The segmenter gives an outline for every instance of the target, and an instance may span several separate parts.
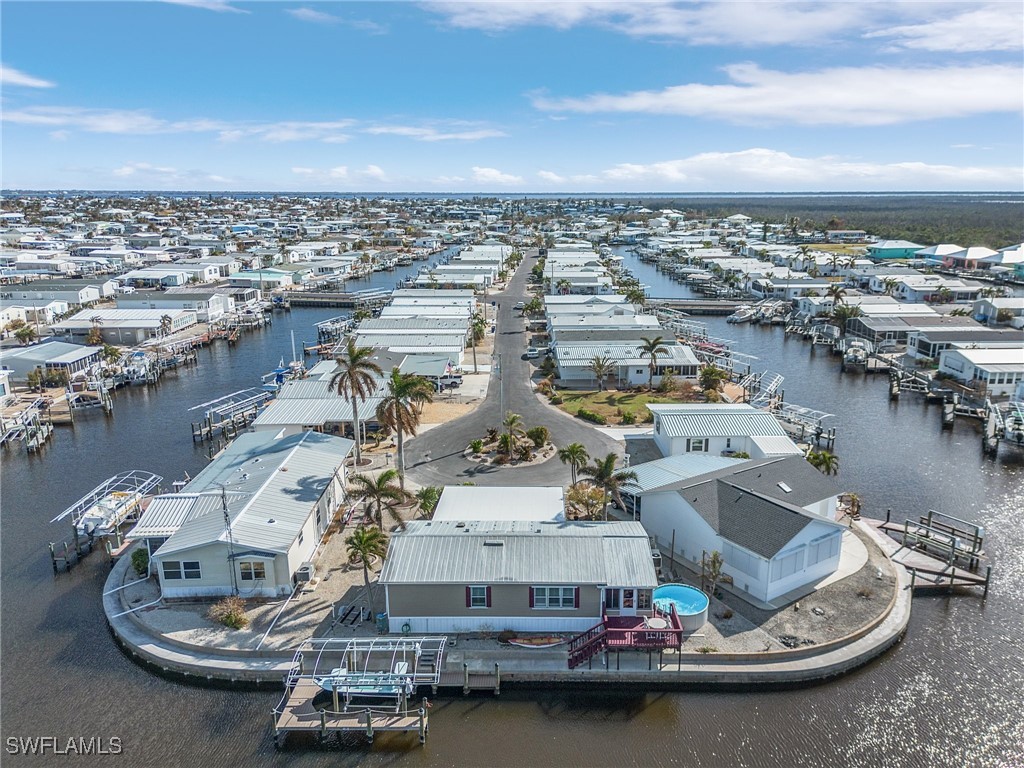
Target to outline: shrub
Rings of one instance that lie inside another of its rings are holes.
[[[554,405],[558,405],[563,404],[564,400],[562,396],[557,394],[553,394],[550,398],[549,402]]]
[[[873,595],[873,590],[866,588],[861,588],[857,590],[857,596],[866,599],[870,599]]]
[[[149,556],[146,548],[138,548],[131,554],[131,564],[133,568],[140,577],[144,577],[148,574],[149,564]]]
[[[607,419],[602,415],[587,409],[581,408],[577,414],[578,417],[586,421],[596,424],[603,425],[607,423]]]
[[[636,423],[636,415],[631,411],[627,411],[622,414],[621,421],[622,424],[630,425]]]
[[[471,451],[475,454],[480,454],[483,450],[484,443],[482,439],[474,439],[469,443],[469,447]]]
[[[652,412],[644,405],[642,408],[643,417],[642,415],[642,423],[654,423],[654,416]]]
[[[209,618],[233,629],[242,629],[249,625],[249,620],[245,613],[245,603],[239,596],[228,596],[219,601],[212,606],[208,613]]]
[[[727,608],[721,613],[720,618],[726,620],[731,619],[735,613],[731,609]]]
[[[711,389],[707,389],[703,392],[707,402],[714,403],[720,402],[721,398],[717,390]]]
[[[749,453],[744,451],[740,451],[732,454],[731,457],[738,459],[749,459],[751,458]]]
[[[499,434],[499,429],[495,427],[491,427],[486,429],[486,440],[489,442],[493,442],[497,441]]]
[[[696,649],[696,652],[702,654],[709,654],[717,652],[717,648],[713,646],[708,645],[704,645]]]
[[[497,641],[500,643],[506,644],[512,639],[516,637],[516,633],[512,630],[506,629],[497,634]]]
[[[526,435],[533,443],[536,448],[541,448],[548,442],[550,434],[548,429],[544,426],[536,426],[526,431]]]

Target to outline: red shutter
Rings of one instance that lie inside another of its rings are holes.
[[[465,589],[465,599],[466,607],[469,608],[471,607],[471,587],[467,586]]]
[[[534,608],[534,588],[530,586],[529,591],[529,606],[531,609]]]
[[[491,587],[486,585],[485,591],[486,589],[485,604],[488,609],[491,607]]]
[[[580,608],[580,589],[577,585],[574,590],[574,608]]]

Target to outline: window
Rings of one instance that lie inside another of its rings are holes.
[[[804,554],[802,547],[792,552],[778,557],[772,562],[771,569],[771,581],[778,581],[796,573],[803,568]]]
[[[760,571],[760,561],[753,555],[726,542],[723,553],[725,562],[731,567],[755,578],[759,577]]]
[[[705,438],[689,438],[687,441],[687,452],[706,452],[708,449],[708,440]]]
[[[838,555],[840,550],[841,533],[834,533],[819,538],[811,542],[808,547],[808,566],[828,560]]]
[[[163,575],[164,579],[173,579],[177,580],[182,578],[181,565],[180,561],[163,561]]]
[[[304,535],[302,531],[301,530],[298,536],[298,544],[302,544],[304,539]]]
[[[266,577],[265,563],[253,561],[244,561],[240,563],[240,573],[242,581],[251,581],[264,580]]]
[[[577,594],[578,588],[572,587],[533,587],[531,591],[531,607],[539,609],[562,609],[566,608],[573,609],[577,607]]]
[[[617,610],[620,606],[620,593],[618,589],[610,588],[604,590],[604,595],[605,609]]]
[[[645,589],[641,589],[637,591],[638,599],[637,606],[639,610],[648,610],[651,608],[652,594],[651,590]]]
[[[201,570],[201,566],[199,561],[183,561],[182,565],[183,573],[185,579],[202,579]]]
[[[467,608],[474,608],[478,609],[491,607],[491,588],[488,586],[478,585],[466,586],[465,591],[465,604]]]

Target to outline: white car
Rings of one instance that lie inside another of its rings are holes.
[[[525,309],[525,302],[519,302],[514,305],[514,310],[521,310]]]
[[[533,347],[529,347],[526,351],[526,357],[529,359],[534,359],[540,357],[540,349]]]

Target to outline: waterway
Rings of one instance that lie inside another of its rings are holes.
[[[310,340],[312,324],[338,311],[297,309],[276,316],[272,327],[243,336],[237,347],[217,346],[200,352],[200,365],[167,375],[159,387],[118,392],[113,416],[82,417],[73,429],[61,428],[43,455],[29,457],[19,446],[0,455],[0,602],[2,737],[33,736],[122,738],[124,755],[105,761],[130,766],[292,765],[297,766],[599,766],[603,765],[997,767],[1024,765],[1024,525],[1024,455],[1004,446],[995,460],[982,457],[976,426],[961,420],[952,431],[941,432],[939,413],[911,396],[890,404],[883,379],[839,373],[838,360],[785,337],[778,327],[732,326],[711,317],[712,334],[734,339],[738,348],[785,377],[786,400],[834,414],[842,487],[860,494],[869,515],[891,508],[897,520],[933,508],[982,523],[998,570],[987,602],[972,596],[916,598],[908,637],[884,657],[840,680],[808,689],[768,692],[668,692],[504,691],[498,700],[484,695],[435,701],[425,748],[412,738],[379,734],[372,748],[356,737],[339,748],[273,750],[270,712],[280,692],[199,688],[165,680],[134,665],[113,643],[98,607],[107,566],[97,554],[70,573],[53,577],[45,543],[65,535],[47,521],[100,481],[125,468],[148,469],[175,480],[204,466],[204,449],[190,442],[188,407],[252,384],[289,352],[290,334]],[[676,283],[656,284],[657,272],[629,257],[628,265],[656,296],[683,295]],[[53,765],[55,758],[4,756],[4,765]],[[364,287],[392,287],[402,272],[376,274]]]

